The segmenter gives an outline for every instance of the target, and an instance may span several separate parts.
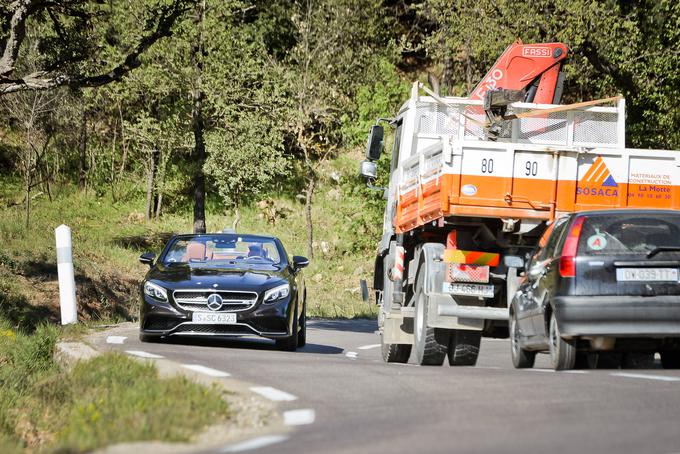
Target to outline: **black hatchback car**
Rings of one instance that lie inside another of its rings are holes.
[[[232,336],[255,335],[275,340],[279,349],[291,351],[306,344],[306,293],[302,270],[309,262],[305,257],[295,256],[290,259],[280,241],[276,237],[223,233],[219,234],[178,235],[171,238],[156,261],[153,253],[142,254],[140,261],[151,266],[141,285],[140,340],[149,341],[171,336]]]
[[[546,230],[532,258],[528,261],[523,279],[510,307],[510,330],[512,359],[515,368],[533,367],[536,352],[549,351],[553,368],[557,370],[574,368],[578,358],[596,358],[606,352],[607,357],[643,356],[650,364],[657,351],[665,368],[680,368],[680,212],[660,210],[615,210],[577,213],[558,219]]]

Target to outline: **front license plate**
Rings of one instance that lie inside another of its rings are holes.
[[[192,323],[209,324],[235,324],[237,321],[237,317],[235,313],[221,313],[199,312],[192,312]]]
[[[479,297],[490,298],[494,296],[494,286],[492,285],[471,284],[465,283],[443,283],[443,292],[449,294],[467,296],[475,296]]]
[[[624,282],[650,282],[654,281],[659,282],[678,282],[678,269],[674,268],[617,268],[616,273],[617,281]]]

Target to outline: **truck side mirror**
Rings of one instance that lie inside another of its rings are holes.
[[[366,156],[368,160],[374,161],[378,160],[382,152],[383,145],[384,139],[384,129],[380,124],[372,126],[369,134],[366,152]]]
[[[360,175],[368,181],[374,181],[377,177],[377,167],[376,163],[371,161],[365,160],[360,163]]]

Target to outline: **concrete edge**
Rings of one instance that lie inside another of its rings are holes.
[[[156,441],[120,443],[93,451],[100,454],[122,454],[136,450],[140,452],[153,452],[157,454],[173,454],[220,450],[230,445],[256,437],[275,434],[280,435],[289,433],[291,429],[283,424],[283,417],[276,404],[252,392],[250,388],[258,385],[230,377],[222,378],[214,378],[182,367],[179,363],[166,359],[146,359],[129,356],[137,361],[154,364],[158,370],[161,378],[183,376],[194,382],[207,387],[215,386],[223,391],[222,396],[228,403],[230,411],[229,420],[225,423],[210,426],[194,436],[190,442],[176,443]],[[67,370],[71,370],[79,361],[87,361],[102,354],[111,352],[96,349],[97,343],[93,342],[94,338],[110,335],[126,324],[108,327],[104,330],[97,330],[86,336],[80,341],[58,342],[56,346],[55,361]]]

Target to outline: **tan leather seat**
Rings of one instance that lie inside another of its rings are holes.
[[[187,246],[186,252],[182,258],[182,262],[188,262],[191,260],[200,260],[202,261],[206,259],[206,247],[205,243],[193,241],[190,241]]]

